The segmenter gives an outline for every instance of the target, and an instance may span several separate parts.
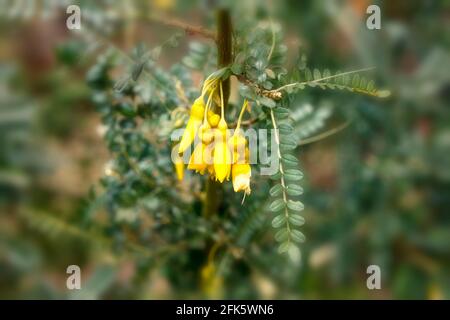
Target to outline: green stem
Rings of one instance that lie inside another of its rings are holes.
[[[296,87],[303,85],[306,85],[312,83],[318,83],[326,80],[330,80],[339,77],[341,77],[352,74],[357,73],[369,71],[375,69],[375,67],[368,67],[370,68],[365,68],[346,72],[337,74],[308,81],[298,82],[287,84],[280,87],[276,89],[271,90],[268,92],[279,92],[285,90],[289,88]]]
[[[289,212],[287,208],[288,200],[286,192],[286,185],[284,175],[284,168],[282,162],[282,158],[280,148],[280,139],[278,131],[278,128],[274,115],[272,108],[270,111],[271,119],[273,126],[275,134],[275,139],[277,146],[277,153],[279,164],[279,170],[281,175],[280,179],[280,183],[282,187],[282,189],[283,201],[285,205],[284,210],[286,221],[286,228],[289,236],[287,240],[289,244],[291,240],[291,227],[289,221]]]

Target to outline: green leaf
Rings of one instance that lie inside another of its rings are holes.
[[[271,176],[270,177],[271,180],[279,180],[281,178],[281,174],[282,173],[278,172],[276,173]]]
[[[301,226],[305,223],[305,219],[301,216],[297,214],[290,214],[288,219],[290,223],[296,226]]]
[[[313,76],[314,74],[314,80],[317,80],[321,78],[321,74],[319,70],[318,69],[314,69]]]
[[[274,237],[277,242],[283,242],[287,240],[289,236],[287,229],[285,229],[283,228],[276,232],[275,236]]]
[[[348,75],[344,75],[343,78],[343,85],[346,86],[350,85],[351,79],[352,79],[350,75],[346,74]]]
[[[303,243],[305,241],[305,237],[303,233],[297,230],[293,229],[290,234],[292,239],[296,242],[301,243]]]
[[[300,212],[301,211],[304,209],[304,204],[299,201],[289,200],[287,204],[288,208],[294,211]]]
[[[294,150],[297,146],[296,144],[289,141],[287,142],[281,142],[279,146],[281,151],[284,152],[288,152]]]
[[[195,42],[190,42],[189,46],[190,50],[194,51],[201,54],[205,54],[208,53],[209,49],[210,48],[206,45],[200,42],[194,41]]]
[[[336,88],[336,85],[330,83],[326,83],[325,86],[330,89],[333,90]]]
[[[255,64],[256,69],[261,70],[263,70],[265,68],[266,62],[262,61],[263,60],[258,60]]]
[[[288,184],[286,188],[286,193],[291,196],[297,196],[303,194],[303,188],[300,186],[293,184]]]
[[[351,86],[355,88],[359,87],[360,83],[360,76],[357,74],[356,73],[353,77]]]
[[[122,103],[118,105],[118,110],[123,116],[128,117],[134,117],[136,113],[133,106],[130,104],[126,103]]]
[[[288,241],[287,241],[285,242],[284,242],[279,246],[278,251],[280,254],[283,253],[287,252],[289,249],[291,245],[292,244]]]
[[[187,56],[182,59],[182,63],[188,67],[192,69],[200,69],[202,65],[200,61],[196,59],[191,56]]]
[[[132,79],[135,81],[137,81],[141,74],[143,70],[146,63],[146,61],[142,61],[144,62],[140,62],[133,65],[132,70]]]
[[[303,175],[303,174],[300,170],[296,169],[288,169],[283,173],[291,175],[297,175],[301,177],[302,179]]]
[[[277,78],[276,77],[276,76],[273,70],[272,70],[268,68],[265,70],[265,71],[268,77],[269,77],[273,79]]]
[[[295,166],[298,165],[298,158],[291,154],[283,154],[282,157],[282,159],[286,164]]]
[[[305,80],[308,82],[313,80],[313,76],[310,69],[307,67],[305,70]]]
[[[257,98],[257,97],[254,91],[252,90],[247,86],[241,86],[240,91],[241,96],[250,100],[256,100]]]
[[[297,168],[298,166],[298,162],[290,161],[288,161],[282,158],[281,160],[284,168],[286,169],[291,168]]]
[[[274,185],[270,190],[270,192],[269,190],[271,196],[275,197],[281,195],[281,194],[283,190],[283,186],[282,188],[281,184],[276,184],[278,185]]]
[[[278,128],[280,133],[284,135],[288,135],[293,133],[294,129],[292,126],[286,123],[281,123]]]
[[[297,66],[299,70],[302,70],[306,68],[307,62],[307,58],[305,54],[302,54],[302,55],[299,60]]]
[[[285,179],[292,182],[296,181],[300,181],[303,177],[302,175],[296,174],[285,173],[284,176]]]
[[[364,77],[362,78],[361,78],[359,86],[361,89],[366,90],[367,85],[367,81]]]
[[[373,80],[370,80],[368,83],[367,87],[367,91],[372,92],[375,90],[375,84]]]
[[[263,105],[270,108],[275,108],[276,106],[276,105],[275,101],[267,97],[263,96],[262,96],[258,98],[258,101]]]
[[[246,58],[246,54],[244,52],[240,52],[236,55],[235,59],[235,63],[242,64],[244,63]]]
[[[274,108],[274,112],[279,119],[285,118],[289,116],[289,110],[285,108],[281,107],[276,107],[278,108]]]
[[[269,209],[273,212],[277,212],[285,208],[285,204],[283,200],[284,199],[276,199],[270,204]]]
[[[239,63],[235,63],[231,65],[231,72],[236,75],[238,75],[242,74],[243,70],[243,65]]]
[[[229,74],[229,67],[225,67],[218,70],[217,70],[210,75],[212,79],[213,78],[219,78],[221,79],[226,78]]]
[[[287,152],[289,152],[295,149],[294,148],[292,145],[283,144],[279,146],[279,148],[282,153]],[[281,160],[281,164],[283,163]],[[285,166],[286,168],[289,166]]]
[[[336,76],[338,77],[335,77],[335,81],[334,81],[336,85],[343,85],[344,83],[344,77],[340,76]],[[336,74],[337,75],[341,74],[342,73],[341,71],[337,71]]]
[[[291,181],[298,181],[302,179],[303,178],[303,174],[300,170],[296,169],[286,169],[284,172],[284,176],[286,180]]]
[[[277,216],[272,220],[272,225],[274,228],[278,228],[285,224],[286,222],[286,218],[284,214],[281,214]]]
[[[151,49],[150,55],[150,58],[153,60],[158,60],[160,56],[162,51],[162,47],[160,46],[155,47],[152,51]]]
[[[130,79],[131,78],[127,77],[119,80],[114,84],[114,90],[118,92],[121,92],[128,86]]]
[[[294,211],[298,211],[299,212],[303,210],[304,208],[304,204],[299,201],[297,201],[289,200],[287,204],[288,208]]]

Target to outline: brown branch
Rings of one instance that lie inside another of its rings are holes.
[[[230,14],[226,9],[219,9],[217,12],[217,36],[216,45],[218,50],[217,62],[219,67],[225,67],[232,63],[232,24]],[[222,195],[222,185],[211,179],[206,180],[206,186],[205,190],[206,194],[203,207],[203,216],[206,218],[210,218],[214,215],[218,214],[219,207],[221,203]],[[223,108],[226,108],[230,93],[230,82],[228,78],[222,82],[224,103]]]
[[[201,26],[194,26],[179,20],[171,18],[164,17],[150,16],[149,19],[151,21],[162,24],[168,26],[179,28],[184,30],[186,34],[191,35],[195,35],[200,36],[216,41],[216,34],[210,30]]]
[[[257,95],[264,96],[274,100],[280,100],[282,97],[282,93],[279,91],[273,90],[269,90],[262,88],[257,84],[252,81],[243,75],[236,75],[237,79],[241,82],[250,87],[254,90]]]

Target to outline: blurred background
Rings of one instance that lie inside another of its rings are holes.
[[[392,95],[383,101],[342,93],[325,95],[320,91],[306,92],[303,101],[314,107],[327,105],[332,111],[324,130],[347,119],[353,120],[345,129],[327,138],[298,148],[305,175],[304,196],[307,241],[302,246],[301,262],[284,269],[285,275],[259,269],[231,270],[228,281],[236,286],[224,297],[239,298],[350,299],[448,299],[450,295],[450,34],[450,1],[390,1],[360,0],[256,1],[230,1],[235,20],[245,13],[279,22],[284,31],[289,56],[304,52],[310,65],[337,70],[374,66],[373,77],[380,86],[391,89]],[[171,36],[175,29],[162,24],[128,20],[122,17],[135,3],[144,4],[157,15],[162,14],[198,25],[213,27],[214,1],[77,1],[81,8],[81,31],[71,31],[66,28],[65,1],[0,1],[0,299],[40,298],[137,299],[202,297],[196,285],[180,284],[180,279],[194,277],[187,266],[176,276],[157,262],[147,263],[125,251],[111,250],[109,234],[85,233],[82,217],[95,208],[87,205],[107,166],[109,155],[102,137],[101,115],[94,108],[88,73],[95,64],[98,47],[106,42],[128,53],[139,41],[153,47]],[[73,263],[82,268],[83,291],[71,291],[66,288],[66,267]],[[190,40],[187,36],[176,49],[165,51],[158,62],[167,68],[185,55]],[[366,286],[366,267],[372,264],[379,265],[382,272],[382,290],[368,290]],[[381,30],[368,30],[366,9],[372,3],[381,7]],[[261,265],[279,265],[277,255],[265,259],[262,251]]]

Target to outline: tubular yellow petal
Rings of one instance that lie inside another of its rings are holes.
[[[198,97],[194,102],[191,108],[190,115],[187,125],[182,137],[179,147],[179,153],[183,153],[192,143],[194,140],[198,129],[202,122],[203,115],[205,108],[203,97]]]
[[[218,126],[217,124],[218,131],[219,129],[221,133],[225,136],[226,132],[228,128],[226,121],[225,122],[224,118],[221,118],[219,121]]]
[[[227,142],[227,124],[223,117],[222,117],[218,123],[218,127],[215,131],[214,137],[215,135],[214,150],[213,155],[215,176],[218,181],[222,182],[226,179],[228,179],[231,172],[232,154]]]
[[[204,114],[205,103],[204,102],[203,97],[198,97],[194,102],[191,108],[190,114],[192,118],[193,117],[198,119],[202,119]]]
[[[213,115],[208,115],[208,121],[211,127],[217,127],[217,124],[218,126],[220,120],[220,116],[217,114],[211,114]]]
[[[201,124],[202,120],[191,116],[188,121],[187,125],[185,129],[180,143],[178,153],[182,153],[191,145],[194,140],[199,127]]]
[[[225,141],[218,141],[214,147],[214,151],[213,155],[214,159],[214,168],[216,179],[222,182],[229,177],[231,169],[232,155],[228,146]]]
[[[232,150],[233,156],[233,163],[237,163],[238,162],[243,163],[246,161],[245,157],[247,146],[247,142],[244,136],[240,134],[234,134],[229,141],[229,145],[231,150]]]
[[[205,154],[206,146],[202,143],[198,143],[195,148],[193,153],[190,158],[188,166],[189,171],[190,170],[194,170],[203,174],[206,169],[208,164],[205,161]]]
[[[204,144],[209,144],[213,141],[214,137],[214,136],[212,131],[207,131],[202,133],[201,139]]]
[[[204,144],[208,144],[212,142],[213,138],[214,138],[213,131],[210,126],[209,123],[206,122],[201,125],[199,129],[199,134],[198,132],[199,137],[202,141]]]
[[[182,181],[184,177],[184,164],[181,158],[180,161],[176,161],[174,164],[176,172],[177,177],[179,181]]]
[[[232,176],[233,188],[235,192],[243,191],[247,194],[250,194],[251,191],[250,186],[251,168],[249,164],[234,164],[232,167]]]

